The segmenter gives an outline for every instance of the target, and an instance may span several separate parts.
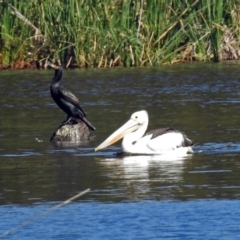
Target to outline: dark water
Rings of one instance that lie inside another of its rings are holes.
[[[70,143],[52,144],[49,139],[56,128],[66,117],[56,106],[49,94],[49,84],[53,74],[53,70],[41,71],[0,71],[0,78],[0,235],[13,228],[17,227],[87,188],[91,188],[91,192],[70,204],[58,209],[4,237],[10,239],[166,239],[240,239],[240,134],[239,130],[240,90],[239,63],[207,64],[185,64],[152,68],[78,70],[66,70],[62,84],[78,96],[89,119],[97,129],[95,141],[75,145]],[[183,131],[196,143],[194,155],[180,159],[168,159],[160,157],[149,157],[145,156],[118,158],[114,154],[120,150],[120,142],[100,152],[94,152],[94,148],[128,119],[132,113],[146,108],[150,118],[149,129],[167,126],[173,126]]]

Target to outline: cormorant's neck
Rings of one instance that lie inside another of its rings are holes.
[[[63,73],[61,65],[58,70],[57,68],[55,71],[55,74],[52,80],[52,84],[54,85],[58,85],[62,78]]]

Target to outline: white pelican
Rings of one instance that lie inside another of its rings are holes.
[[[122,150],[124,153],[137,154],[156,154],[154,155],[164,154],[185,155],[188,153],[193,153],[192,147],[193,143],[187,136],[179,131],[172,128],[164,128],[153,130],[147,133],[143,136],[147,129],[148,125],[148,115],[147,111],[143,110],[132,114],[128,122],[127,122],[121,127],[112,134],[102,143],[94,150],[97,151],[111,145],[123,137],[122,146]]]

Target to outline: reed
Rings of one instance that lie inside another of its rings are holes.
[[[0,0],[0,20],[1,24],[0,29],[0,67],[15,67],[20,68],[33,66],[36,62],[43,66],[46,59],[57,60],[68,66],[81,67],[143,66],[186,61],[219,61],[223,59],[238,59],[239,45],[239,0],[187,0],[183,1],[171,0],[167,1],[163,0],[104,0],[100,1],[92,0],[50,0],[46,1],[32,0],[27,1],[13,0]]]

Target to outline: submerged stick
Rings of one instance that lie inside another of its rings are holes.
[[[19,230],[24,227],[34,222],[42,217],[55,210],[65,205],[78,198],[82,196],[90,191],[90,189],[87,189],[83,191],[67,200],[55,206],[31,219],[16,227],[11,229],[0,235],[0,238],[4,237]]]

